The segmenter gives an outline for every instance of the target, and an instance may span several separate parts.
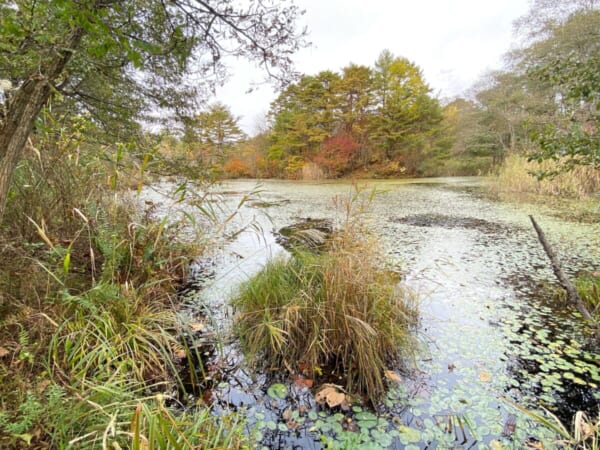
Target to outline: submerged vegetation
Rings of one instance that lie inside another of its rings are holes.
[[[385,391],[385,374],[400,358],[414,355],[415,339],[411,332],[417,322],[417,313],[413,299],[399,288],[397,275],[383,269],[375,241],[352,220],[348,220],[342,230],[334,232],[320,251],[311,251],[301,247],[296,249],[289,258],[281,257],[268,263],[264,269],[243,285],[233,302],[238,311],[237,333],[251,360],[264,362],[267,367],[288,368],[313,378],[324,373],[335,375],[350,393],[366,395],[373,402]]]

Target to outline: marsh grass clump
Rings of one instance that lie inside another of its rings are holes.
[[[557,448],[571,449],[576,450],[600,450],[600,414],[596,416],[588,416],[585,412],[581,411],[576,412],[572,419],[570,427],[564,423],[555,415],[545,408],[541,407],[541,411],[532,410],[508,400],[508,402],[535,422],[545,428],[555,433],[558,438],[555,442]]]
[[[594,273],[581,275],[575,279],[575,286],[581,298],[586,305],[591,314],[595,317],[596,321],[600,321],[600,273],[596,272]]]
[[[270,367],[309,367],[313,374],[321,368],[331,368],[344,377],[347,391],[366,394],[373,401],[385,390],[384,372],[392,363],[412,353],[415,344],[410,328],[417,320],[417,313],[412,300],[399,289],[397,276],[383,269],[374,241],[354,226],[347,226],[344,231],[334,233],[323,252],[316,253],[297,249],[291,258],[280,257],[268,263],[263,270],[243,285],[233,302],[238,311],[237,332],[251,360],[264,362]]]
[[[173,363],[175,350],[182,347],[178,339],[178,321],[173,308],[164,308],[161,304],[149,302],[144,298],[145,290],[121,289],[112,284],[100,284],[84,294],[77,296],[71,296],[64,292],[62,300],[70,311],[69,320],[61,323],[53,334],[50,346],[49,359],[61,373],[67,374],[70,379],[79,386],[84,386],[90,379],[96,384],[108,380],[135,380],[141,383],[149,383],[169,380],[178,375]]]

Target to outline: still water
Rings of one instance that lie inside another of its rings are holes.
[[[321,182],[251,181],[231,181],[219,186],[220,202],[234,210],[242,199],[246,200],[228,226],[232,233],[247,225],[247,229],[231,238],[211,260],[212,279],[192,300],[209,314],[214,329],[224,342],[212,358],[224,369],[210,392],[216,414],[233,408],[249,417],[249,430],[265,448],[395,448],[412,450],[435,448],[523,448],[543,442],[546,448],[557,448],[554,435],[513,406],[514,402],[536,411],[542,405],[566,422],[580,409],[597,415],[600,402],[600,355],[598,347],[588,340],[575,311],[554,296],[555,279],[527,215],[533,214],[555,248],[569,275],[600,270],[600,224],[579,224],[563,219],[549,207],[497,201],[491,198],[483,180],[475,178],[450,178],[445,179],[360,182],[365,200],[373,188],[379,191],[365,207],[364,220],[384,249],[389,267],[402,272],[402,283],[418,295],[421,319],[417,333],[421,344],[413,366],[396,369],[405,382],[393,384],[381,405],[375,410],[357,406],[349,413],[318,408],[309,389],[294,386],[285,374],[257,373],[246,367],[235,340],[227,336],[233,313],[226,303],[240,283],[258,271],[268,259],[284,251],[275,241],[272,232],[305,218],[340,220],[343,213],[337,209],[335,199],[354,195],[356,187],[347,182]],[[288,387],[283,399],[269,397],[266,390],[277,381]],[[243,197],[254,190],[252,198]]]

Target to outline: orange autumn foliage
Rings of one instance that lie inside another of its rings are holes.
[[[238,157],[233,156],[224,164],[223,168],[228,177],[235,178],[250,177],[251,173],[250,169],[247,164]]]

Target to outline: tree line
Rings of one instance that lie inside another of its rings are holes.
[[[314,75],[306,75],[282,90],[271,106],[266,128],[254,138],[237,140],[225,159],[229,164],[225,174],[229,176],[296,177],[316,175],[330,177],[358,174],[366,176],[433,175],[475,175],[489,172],[499,167],[508,154],[517,154],[534,161],[553,160],[559,162],[554,170],[540,170],[536,175],[544,177],[582,165],[600,167],[600,139],[598,133],[600,82],[600,15],[597,2],[592,0],[536,0],[527,14],[514,22],[519,47],[505,55],[506,64],[504,69],[486,73],[465,97],[440,100],[434,96],[417,65],[386,50],[382,52],[373,67],[350,64],[338,72],[326,70]],[[236,124],[236,118],[229,112],[229,118]]]
[[[279,79],[290,79],[290,54],[302,44],[302,33],[294,30],[292,23],[302,13],[296,7],[265,7],[252,3],[246,11],[236,10],[227,2],[220,6],[184,0],[167,3],[94,1],[84,2],[64,1],[49,2],[9,1],[0,2],[2,38],[0,61],[4,107],[0,113],[0,212],[8,196],[9,184],[29,138],[34,145],[41,111],[50,105],[56,122],[67,128],[85,116],[89,122],[88,141],[107,147],[116,142],[128,142],[151,166],[166,172],[212,173],[221,176],[269,177],[338,176],[352,175],[381,177],[484,174],[498,167],[509,153],[519,153],[535,161],[560,160],[558,171],[582,165],[600,165],[598,127],[600,13],[596,0],[534,0],[529,13],[515,22],[519,46],[506,55],[506,68],[486,74],[464,98],[438,99],[425,81],[421,69],[413,62],[384,50],[372,66],[350,64],[338,71],[326,70],[313,75],[305,75],[281,89],[268,114],[265,126],[254,136],[246,137],[228,106],[218,103],[199,109],[209,97],[210,88],[225,73],[222,58],[226,53],[248,56],[273,69],[281,69]],[[143,130],[147,123],[168,123],[158,135]],[[233,33],[239,45],[234,45],[226,33]]]
[[[419,67],[405,58],[397,57],[385,49],[372,67],[350,64],[338,72],[327,70],[314,75],[305,75],[282,90],[271,106],[268,116],[268,127],[261,134],[235,147],[234,155],[228,160],[237,162],[240,173],[262,176],[300,177],[303,168],[312,166],[328,177],[337,177],[357,170],[374,171],[379,175],[396,176],[404,173],[417,174],[423,173],[423,162],[448,151],[450,143],[445,132],[444,112],[439,100],[434,97]],[[208,109],[218,123],[218,114],[223,112],[223,104]],[[202,129],[203,116],[198,114],[190,128]],[[231,128],[233,141],[239,134],[239,129]],[[238,122],[229,112],[229,121]]]

